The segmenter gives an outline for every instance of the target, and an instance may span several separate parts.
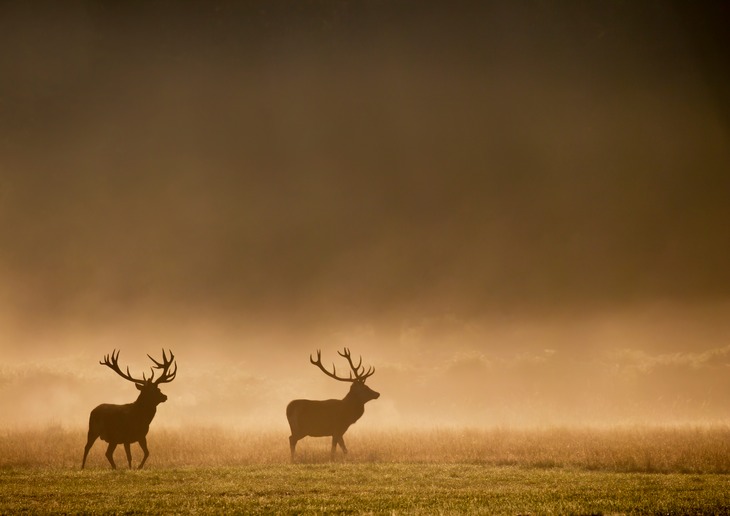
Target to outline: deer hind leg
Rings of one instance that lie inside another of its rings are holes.
[[[90,430],[88,434],[87,441],[86,445],[85,445],[81,469],[84,469],[87,456],[90,450],[98,436]]]
[[[338,437],[337,442],[345,455],[346,454],[348,453],[347,447],[345,445],[344,440],[342,435]]]
[[[117,445],[116,443],[109,443],[107,450],[105,454],[106,457],[111,465],[112,469],[116,469],[116,467],[115,463],[113,459],[113,454]]]
[[[149,455],[149,452],[147,446],[146,437],[144,437],[139,440],[139,444],[144,454],[143,458],[138,468],[138,469],[142,469]]]
[[[291,455],[291,460],[294,461],[295,457],[295,453],[296,445],[299,439],[297,438],[292,434],[289,438],[290,447]]]
[[[334,460],[336,451],[336,448],[340,438],[341,437],[333,435],[332,437],[331,454],[331,459]]]
[[[124,447],[130,470],[132,466],[132,462],[131,449],[130,443],[124,443]]]

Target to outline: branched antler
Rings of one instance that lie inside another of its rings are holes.
[[[163,370],[161,376],[154,382],[155,384],[168,383],[175,379],[177,371],[177,365],[174,361],[174,356],[171,350],[169,350],[170,356],[168,360],[164,348],[162,350],[163,358],[161,363],[157,361],[148,354],[147,356],[154,362],[155,368]],[[151,382],[154,378],[154,369],[152,376],[149,381]],[[170,373],[169,369],[174,364],[174,368]]]
[[[362,381],[369,377],[373,375],[375,371],[374,367],[370,366],[366,372],[362,364],[362,356],[359,357],[359,361],[357,366],[354,365],[351,357],[349,348],[344,348],[342,352],[338,352],[342,357],[346,358],[357,380]]]
[[[322,364],[321,359],[321,350],[316,351],[317,357],[316,361],[310,353],[310,362],[315,365],[328,376],[339,381],[352,382],[358,381],[363,382],[369,377],[373,375],[375,371],[374,367],[370,367],[366,372],[362,366],[362,357],[360,357],[357,366],[355,366],[351,358],[350,351],[348,348],[344,348],[342,352],[337,351],[342,357],[346,358],[352,371],[347,378],[343,377],[337,375],[334,362],[332,372],[328,371]]]
[[[125,374],[120,368],[118,362],[120,351],[115,349],[110,355],[105,355],[104,360],[99,363],[110,368],[123,378],[134,383],[139,384],[152,383],[157,384],[170,382],[175,378],[177,370],[176,362],[173,369],[170,373],[169,369],[173,364],[174,356],[171,350],[169,359],[168,359],[163,348],[163,357],[162,362],[158,362],[149,355],[147,355],[155,365],[153,369],[151,366],[151,376],[148,380],[143,372],[142,379],[132,377],[127,366]],[[155,374],[154,368],[162,370],[162,374],[157,380],[153,382]]]
[[[139,384],[145,383],[146,380],[143,374],[143,379],[139,379],[132,377],[129,371],[128,365],[125,373],[121,370],[118,364],[118,360],[120,352],[120,350],[113,349],[111,355],[105,355],[103,361],[100,361],[100,364],[108,366],[110,368],[123,378],[129,381]]]

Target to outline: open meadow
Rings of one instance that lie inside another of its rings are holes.
[[[660,427],[510,429],[440,429],[407,431],[353,432],[346,435],[350,455],[329,462],[329,439],[305,439],[299,443],[297,463],[290,464],[287,436],[280,432],[233,432],[210,427],[187,430],[152,428],[148,437],[150,457],[143,471],[128,471],[121,446],[115,454],[119,469],[113,472],[104,458],[105,443],[96,442],[84,471],[79,470],[85,431],[54,427],[41,430],[4,430],[0,435],[0,514],[11,513],[323,513],[504,513],[509,514],[598,513],[730,514],[730,427]],[[133,465],[142,458],[138,446],[133,444]]]

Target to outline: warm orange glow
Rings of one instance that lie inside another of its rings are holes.
[[[307,359],[318,348],[328,356],[349,346],[378,370],[367,383],[382,396],[368,404],[357,428],[377,430],[460,425],[476,427],[730,422],[730,201],[730,140],[725,30],[712,32],[714,17],[682,5],[603,2],[562,4],[494,2],[457,7],[439,3],[320,3],[277,11],[250,3],[204,2],[197,7],[160,4],[2,5],[0,14],[0,427],[87,426],[90,410],[100,403],[129,403],[138,391],[97,362],[114,348],[121,349],[134,376],[148,370],[145,354],[173,348],[180,368],[151,427],[212,426],[245,430],[264,428],[289,435],[284,409],[292,398],[343,398],[348,388],[320,373]]]

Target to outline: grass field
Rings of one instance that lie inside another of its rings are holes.
[[[504,513],[508,514],[591,513],[730,514],[730,427],[717,427],[509,430],[442,429],[405,432],[352,432],[346,436],[351,451],[346,460],[329,461],[328,439],[304,439],[298,463],[290,464],[285,432],[228,432],[218,429],[166,430],[153,427],[148,438],[151,455],[144,471],[110,470],[103,455],[105,447],[99,441],[92,450],[86,470],[79,470],[85,432],[55,428],[33,431],[5,431],[0,434],[0,513],[278,513]],[[119,465],[127,463],[120,448],[115,457]],[[134,463],[138,463],[141,454],[135,444]]]

